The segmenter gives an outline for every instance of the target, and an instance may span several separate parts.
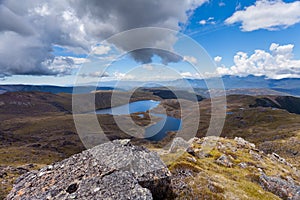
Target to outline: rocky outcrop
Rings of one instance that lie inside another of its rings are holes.
[[[234,199],[278,199],[298,200],[300,193],[300,176],[297,170],[285,160],[275,153],[269,155],[259,150],[252,144],[241,138],[229,139],[212,136],[201,138],[194,138],[187,142],[180,138],[176,138],[170,151],[161,151],[161,157],[168,165],[173,177],[157,154],[142,147],[134,146],[127,140],[118,140],[100,145],[57,163],[45,167],[38,171],[31,171],[21,176],[16,182],[13,189],[7,197],[8,200],[17,199],[106,199]],[[26,172],[21,167],[20,173]],[[7,176],[3,172],[1,176]]]
[[[275,177],[271,177],[266,175],[263,172],[259,179],[259,181],[262,187],[266,190],[271,192],[275,194],[281,198],[287,200],[299,200],[300,198],[300,186],[297,186],[294,182],[292,178],[291,177],[288,181],[281,179],[283,178]]]
[[[237,136],[234,140],[225,138],[210,136],[212,137],[194,138],[188,142],[189,146],[183,154],[181,151],[171,151],[166,156],[162,155],[162,158],[166,160],[172,173],[171,188],[176,199],[277,199],[296,200],[300,199],[300,175],[296,169],[284,159],[276,154],[269,155],[258,149],[256,149],[255,145]],[[173,156],[174,160],[169,159]]]
[[[170,179],[170,173],[157,154],[144,148],[131,145],[129,140],[117,140],[112,142],[106,143],[80,153],[60,162],[45,167],[38,171],[32,171],[21,176],[16,182],[13,189],[7,197],[8,200],[13,199],[107,199],[164,199],[168,194]]]

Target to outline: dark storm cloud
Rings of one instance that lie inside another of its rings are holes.
[[[6,7],[2,5],[0,5],[0,31],[4,31],[6,30],[13,31],[22,35],[29,35],[33,34],[33,30],[30,26],[29,23],[20,16],[17,15],[10,10]]]
[[[89,53],[91,45],[115,34],[129,29],[150,26],[169,28],[179,31],[178,22],[186,22],[188,18],[187,13],[205,2],[205,0],[189,0],[185,1],[179,0],[154,0],[148,1],[144,0],[132,0],[128,1],[120,0],[113,1],[101,0],[68,0],[64,1],[56,0],[51,0],[46,2],[37,0],[0,0],[0,74],[34,74],[55,75],[68,74],[72,68],[72,58],[64,59],[60,57],[59,61],[53,56],[52,51],[53,45],[64,47],[76,53]],[[176,39],[174,35],[161,35],[155,34],[141,40],[130,41],[125,44],[119,42],[116,46],[125,51],[132,48],[132,45],[139,45],[145,41],[149,44],[158,43],[158,47],[171,51]],[[180,58],[164,51],[152,49],[145,50],[137,50],[132,53],[132,57],[137,61],[144,63],[150,62],[153,55],[157,55],[161,57],[163,63],[173,62],[177,62]]]
[[[86,27],[88,31],[96,36],[108,37],[116,33],[135,28],[146,27],[159,27],[168,28],[174,30],[179,30],[178,22],[184,22],[188,19],[187,12],[194,9],[206,1],[201,0],[197,1],[167,0],[163,1],[159,0],[143,1],[139,0],[123,1],[114,1],[114,3],[104,0],[91,0],[88,4],[83,0],[75,0],[73,1],[76,6],[77,13],[82,17],[89,16],[94,20],[90,27],[88,23]],[[118,47],[126,51],[133,45],[139,46],[146,41],[145,40],[149,42],[149,46],[158,41],[166,40],[165,44],[159,47],[172,51],[172,47],[176,40],[174,35],[166,35],[163,33],[149,34],[143,33],[144,37],[142,38],[136,38],[128,44],[123,44],[127,41],[122,42],[118,42]],[[169,62],[178,62],[178,56],[158,50],[152,49],[153,50],[146,49],[148,50],[138,50],[131,53],[132,57],[137,61],[143,63],[150,63],[153,55],[157,55],[162,58],[162,59],[165,64]],[[93,23],[107,26],[105,30],[100,28],[96,31],[94,29]],[[170,36],[174,40],[170,41]]]
[[[181,57],[168,51],[166,51],[158,49],[141,49],[139,50],[135,50],[131,52],[131,56],[138,62],[140,62],[144,64],[153,62],[152,61],[152,57],[155,55],[157,55],[161,58],[161,62],[164,64],[167,64],[171,62],[178,62],[183,58]]]

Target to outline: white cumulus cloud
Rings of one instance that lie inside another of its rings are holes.
[[[183,61],[186,61],[194,65],[196,65],[198,62],[197,58],[196,58],[192,56],[184,56],[183,59]]]
[[[214,60],[216,63],[220,63],[222,61],[222,57],[220,56],[216,56],[215,58],[214,56]]]
[[[225,24],[230,24],[241,23],[241,27],[242,31],[252,31],[260,29],[274,30],[283,29],[293,25],[300,22],[300,1],[290,2],[292,3],[286,3],[281,0],[257,0],[255,4],[251,6],[247,7],[243,10],[236,11],[233,15],[225,20]]]
[[[234,57],[234,64],[232,67],[228,68],[224,66],[217,68],[217,73],[221,75],[231,75],[246,76],[252,74],[257,76],[261,76],[263,75],[269,78],[279,79],[284,78],[291,78],[300,77],[300,60],[294,59],[293,50],[294,46],[293,44],[281,45],[274,43],[270,45],[269,51],[259,50],[255,50],[253,54],[249,56],[246,52],[238,52]]]
[[[206,20],[201,20],[200,19],[199,24],[204,25],[206,24]]]
[[[202,25],[212,24],[212,25],[216,24],[215,19],[214,21],[214,17],[210,17],[207,19],[203,19],[199,21],[199,24]]]
[[[96,46],[92,48],[92,52],[97,55],[103,55],[108,54],[111,49],[110,46],[106,46],[102,45],[100,46]]]

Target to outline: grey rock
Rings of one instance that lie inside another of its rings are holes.
[[[222,165],[226,167],[233,167],[233,164],[227,156],[223,154],[223,155],[220,156],[216,161],[217,164]]]
[[[235,137],[234,140],[236,141],[238,146],[244,148],[251,149],[255,149],[255,144],[249,142],[240,137]]]
[[[187,157],[187,160],[194,163],[197,163],[197,159],[194,157]]]
[[[291,164],[285,160],[285,159],[281,157],[277,154],[273,152],[271,155],[268,156],[273,160],[277,160],[276,161],[288,166],[292,168],[293,167],[292,164]]]
[[[254,160],[258,161],[262,161],[263,158],[261,154],[254,152],[256,151],[250,150],[249,153],[252,157]]]
[[[200,149],[196,149],[195,151],[196,157],[200,159],[212,157],[212,155],[208,152],[204,150]]]
[[[248,164],[244,162],[242,162],[237,165],[242,168],[247,168],[248,166]]]
[[[276,195],[283,199],[292,200],[299,200],[300,198],[300,186],[295,184],[293,181],[287,181],[282,179],[278,177],[271,177],[266,175],[263,172],[259,179],[259,181],[264,190],[271,192]]]
[[[187,149],[190,145],[190,143],[186,141],[182,138],[181,137],[177,137],[173,139],[171,146],[169,150],[170,153],[175,153],[180,150],[184,150],[183,151]]]
[[[116,140],[111,142],[100,145],[57,163],[45,167],[37,171],[31,171],[21,176],[16,182],[11,192],[7,197],[8,200],[17,199],[72,199],[163,199],[168,193],[171,174],[167,168],[160,159],[158,155],[144,148],[131,145],[129,141]]]

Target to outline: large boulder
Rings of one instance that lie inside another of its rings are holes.
[[[150,151],[145,148],[131,145],[129,140],[116,140],[114,141],[100,145],[57,163],[45,167],[38,171],[32,171],[21,176],[16,182],[7,199],[86,199],[164,199],[168,194],[171,174],[167,168],[156,153]]]

